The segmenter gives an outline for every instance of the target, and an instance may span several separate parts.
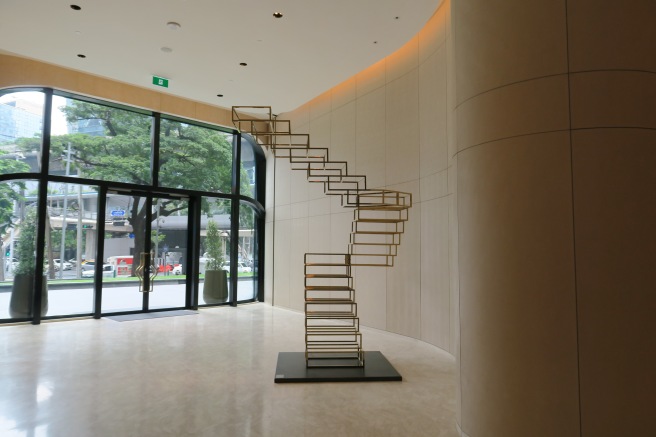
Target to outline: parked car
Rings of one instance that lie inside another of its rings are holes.
[[[66,261],[63,261],[63,264],[60,261],[60,259],[53,259],[53,263],[55,267],[56,270],[58,270],[62,267],[60,266],[63,265],[63,270],[65,271],[67,270],[71,270],[73,266],[72,264]]]
[[[241,273],[252,272],[252,268],[248,266],[243,262],[239,261],[241,262],[238,262],[237,267],[238,273]],[[230,270],[230,262],[226,262],[223,267],[223,269],[229,272]]]
[[[105,277],[115,277],[115,269],[113,265],[109,264],[104,264],[103,267],[102,276]],[[93,278],[95,273],[95,271],[93,268],[88,270],[83,270],[81,276],[84,278]]]
[[[182,273],[182,265],[180,264],[176,264],[173,269],[172,272],[174,275],[181,275]]]
[[[93,261],[89,261],[87,262],[83,262],[80,266],[80,267],[83,272],[86,271],[91,270],[92,272],[95,268],[95,262]]]

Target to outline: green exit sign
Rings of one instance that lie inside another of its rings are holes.
[[[160,86],[166,88],[168,88],[169,84],[169,80],[165,78],[154,76],[153,75],[152,83],[155,85]]]

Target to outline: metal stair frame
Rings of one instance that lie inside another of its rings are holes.
[[[412,193],[383,189],[368,189],[365,175],[349,174],[347,161],[329,160],[329,148],[311,147],[309,134],[292,134],[290,120],[278,120],[269,106],[233,106],[232,111],[233,124],[239,131],[252,135],[261,146],[269,148],[275,159],[287,159],[292,170],[305,172],[310,183],[322,183],[326,195],[339,196],[342,207],[353,208],[353,221],[347,253],[306,253],[304,257],[305,321],[305,358],[307,367],[364,367],[365,362],[353,283],[352,266],[392,267],[409,217],[408,212],[412,205]]]

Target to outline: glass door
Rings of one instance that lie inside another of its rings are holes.
[[[161,309],[184,308],[186,300],[186,254],[188,238],[188,219],[189,201],[185,198],[154,196],[148,194],[108,190],[105,204],[105,230],[102,261],[102,313],[145,311]]]

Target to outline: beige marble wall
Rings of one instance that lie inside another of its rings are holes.
[[[445,2],[417,35],[398,51],[290,113],[279,115],[291,120],[293,133],[310,133],[312,147],[329,147],[331,160],[347,160],[350,173],[366,175],[369,188],[385,187],[412,193],[414,203],[393,268],[358,267],[354,269],[356,296],[362,324],[420,339],[453,353],[456,343],[457,315],[457,290],[453,273],[458,271],[454,261],[455,184],[447,182],[452,163],[449,151],[448,114],[455,106],[448,90],[448,32],[449,2]],[[338,198],[326,198],[320,185],[305,182],[302,172],[290,172],[288,163],[278,159],[275,165],[275,231],[276,251],[280,253],[305,247],[312,251],[347,252],[353,211],[340,207]],[[303,311],[303,263],[289,257],[281,261],[276,256],[273,293],[275,305]]]
[[[656,402],[653,337],[656,332],[654,292],[656,240],[653,229],[656,207],[653,199],[656,127],[656,64],[652,54],[656,33],[651,22],[656,13],[656,4],[648,1],[621,2],[578,0],[563,2],[462,0],[454,3],[453,17],[456,78],[458,245],[460,308],[460,427],[467,436],[595,436],[648,435],[654,432],[650,410]]]

